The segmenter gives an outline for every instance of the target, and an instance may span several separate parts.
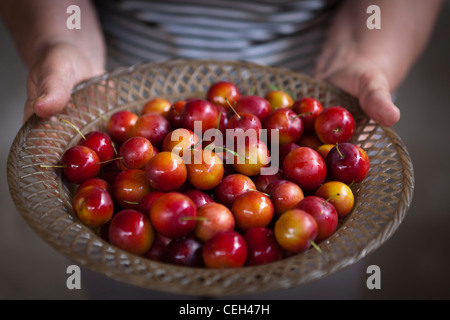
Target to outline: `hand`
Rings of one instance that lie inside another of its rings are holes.
[[[366,27],[367,9],[374,2],[370,0],[348,0],[342,2],[333,19],[315,69],[315,77],[329,82],[358,98],[361,107],[371,119],[383,126],[392,126],[400,120],[400,110],[393,104],[391,93],[397,90],[424,49],[431,34],[443,0],[424,1],[418,0],[380,0],[376,1],[383,15],[381,28],[377,30],[372,30]]]
[[[327,66],[319,61],[316,72],[316,78],[327,81],[339,88],[358,98],[362,110],[373,120],[379,124],[385,126],[392,126],[400,120],[400,111],[394,104],[392,98],[390,85],[386,77],[378,66],[370,60],[362,58],[358,58],[353,60],[345,62],[341,65]]]
[[[86,79],[104,73],[103,66],[93,65],[91,61],[77,47],[65,43],[53,44],[45,50],[30,69],[27,82],[27,99],[24,112],[24,123],[34,112],[38,116],[43,118],[48,117],[62,110],[69,100],[74,86],[78,83]]]

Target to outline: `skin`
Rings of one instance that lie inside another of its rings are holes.
[[[234,84],[230,82],[224,81],[220,81],[213,84],[210,88],[207,93],[207,99],[211,102],[215,104],[226,108],[227,109],[231,110],[229,103],[232,105],[237,102],[241,98],[241,94],[238,87]]]
[[[15,42],[18,52],[29,71],[27,83],[27,99],[24,112],[24,121],[30,117],[34,112],[40,117],[48,117],[60,111],[68,101],[73,87],[81,81],[94,76],[102,74],[105,70],[106,53],[104,40],[94,8],[89,0],[63,0],[59,1],[47,0],[38,1],[22,0],[6,0],[0,2],[0,15]],[[74,32],[66,27],[67,16],[66,11],[70,5],[78,5],[82,13],[82,28]]]
[[[123,208],[137,208],[139,203],[145,195],[152,191],[152,190],[146,179],[144,170],[134,169],[128,169],[119,173],[113,183],[112,188],[112,193],[119,206]]]
[[[147,114],[150,113],[156,113],[166,117],[172,105],[172,104],[169,100],[162,98],[156,98],[149,100],[143,107],[141,115]]]
[[[165,151],[157,154],[151,158],[145,168],[146,176],[150,186],[157,190],[166,192],[175,190],[181,187],[185,182],[187,178],[187,170],[182,158],[170,152]]]
[[[197,223],[194,231],[197,238],[204,242],[209,240],[219,232],[228,231],[233,231],[235,227],[235,219],[231,211],[225,206],[221,204],[216,202],[205,204],[205,205],[197,209],[197,216],[200,218]]]
[[[96,186],[88,186],[80,190],[75,196],[73,202],[73,208],[78,218],[85,224],[90,227],[98,227],[107,223],[113,217],[114,207],[113,200],[108,191]]]
[[[215,188],[222,180],[224,172],[223,164],[221,160],[214,152],[207,150],[203,150],[200,152],[194,152],[192,155],[191,162],[186,165],[188,176],[188,181],[196,188],[202,190],[209,190]]]
[[[296,253],[307,250],[311,246],[311,242],[316,239],[318,232],[318,226],[315,220],[311,215],[304,211],[299,209],[291,209],[282,214],[275,223],[274,231],[277,241],[282,248],[288,251]]]
[[[352,191],[350,187],[346,184],[339,181],[330,181],[325,183],[316,190],[316,195],[325,199],[329,199],[329,201],[335,208],[339,216],[339,218],[343,218],[348,215],[351,211],[354,205],[354,196]]]
[[[382,125],[391,126],[400,120],[400,110],[393,103],[391,93],[397,89],[426,46],[436,21],[442,2],[441,0],[422,1],[418,0],[380,0],[376,1],[368,0],[355,1],[347,0],[341,7],[329,29],[328,37],[324,44],[322,52],[317,61],[314,76],[319,79],[328,81],[358,98],[362,108],[370,118]],[[366,27],[366,21],[369,16],[366,12],[367,8],[373,4],[379,5],[381,13],[381,30],[371,30]]]
[[[111,221],[109,228],[109,238],[111,243],[124,250],[139,255],[144,255],[151,247],[155,238],[155,232],[148,217],[139,211],[131,209],[125,209],[115,214]]]
[[[375,121],[386,126],[391,126],[400,120],[400,111],[393,103],[391,93],[397,89],[424,49],[433,29],[443,0],[379,0],[375,2],[381,9],[382,28],[378,30],[366,29],[366,21],[369,16],[366,12],[367,7],[375,3],[371,0],[346,0],[339,9],[330,28],[328,37],[318,58],[314,73],[315,77],[329,82],[357,97],[363,110]],[[48,117],[60,111],[69,100],[71,91],[75,84],[90,77],[103,73],[105,68],[105,47],[100,26],[92,5],[88,0],[35,1],[25,0],[3,0],[0,5],[0,14],[15,41],[18,51],[29,69],[28,86],[28,99],[25,106],[24,121],[35,112],[39,117]],[[59,12],[65,13],[68,6],[73,4],[79,5],[83,14],[83,27],[77,33],[65,28],[67,16]]]
[[[274,213],[274,208],[270,197],[259,191],[249,191],[236,199],[233,204],[231,210],[235,219],[237,228],[244,232],[254,227],[265,227],[269,225],[272,220]]]
[[[230,208],[233,204],[236,199],[247,191],[256,189],[254,182],[247,176],[240,174],[233,174],[225,177],[219,185],[215,190],[215,201],[223,204]]]

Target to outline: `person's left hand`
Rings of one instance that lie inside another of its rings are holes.
[[[339,88],[358,98],[362,110],[373,120],[379,124],[385,126],[392,126],[400,120],[400,111],[393,102],[390,85],[386,77],[380,68],[368,59],[359,58],[349,61],[342,60],[343,64],[336,63],[336,66],[326,66],[319,60],[316,71],[315,77],[321,80],[327,81]]]

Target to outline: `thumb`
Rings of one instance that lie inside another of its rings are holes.
[[[90,62],[75,48],[67,45],[58,45],[48,50],[38,62],[31,68],[28,76],[27,85],[28,97],[25,104],[24,117],[25,122],[34,112],[38,117],[47,118],[61,111],[70,99],[73,88],[79,82],[87,78],[103,72],[103,69],[99,68],[96,70],[90,66]]]
[[[29,94],[25,107],[24,120],[28,119],[34,112],[38,117],[46,118],[62,110],[62,109],[67,103],[69,101],[72,89],[75,84],[73,77],[63,75],[58,71],[55,72],[48,70],[43,72],[37,76],[32,72],[28,83],[29,91],[33,91],[33,94]],[[38,77],[35,81],[34,77]]]
[[[378,68],[356,63],[337,70],[327,77],[327,80],[334,85],[358,98],[362,110],[374,121],[381,125],[391,127],[400,120],[400,111],[393,102],[389,84],[387,79]]]

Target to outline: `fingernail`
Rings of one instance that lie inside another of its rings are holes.
[[[40,95],[38,98],[35,99],[33,105],[35,106],[33,107],[39,106],[46,97],[47,95],[45,94]]]
[[[35,101],[39,101],[45,98],[46,96],[45,92],[44,94],[40,95]]]

